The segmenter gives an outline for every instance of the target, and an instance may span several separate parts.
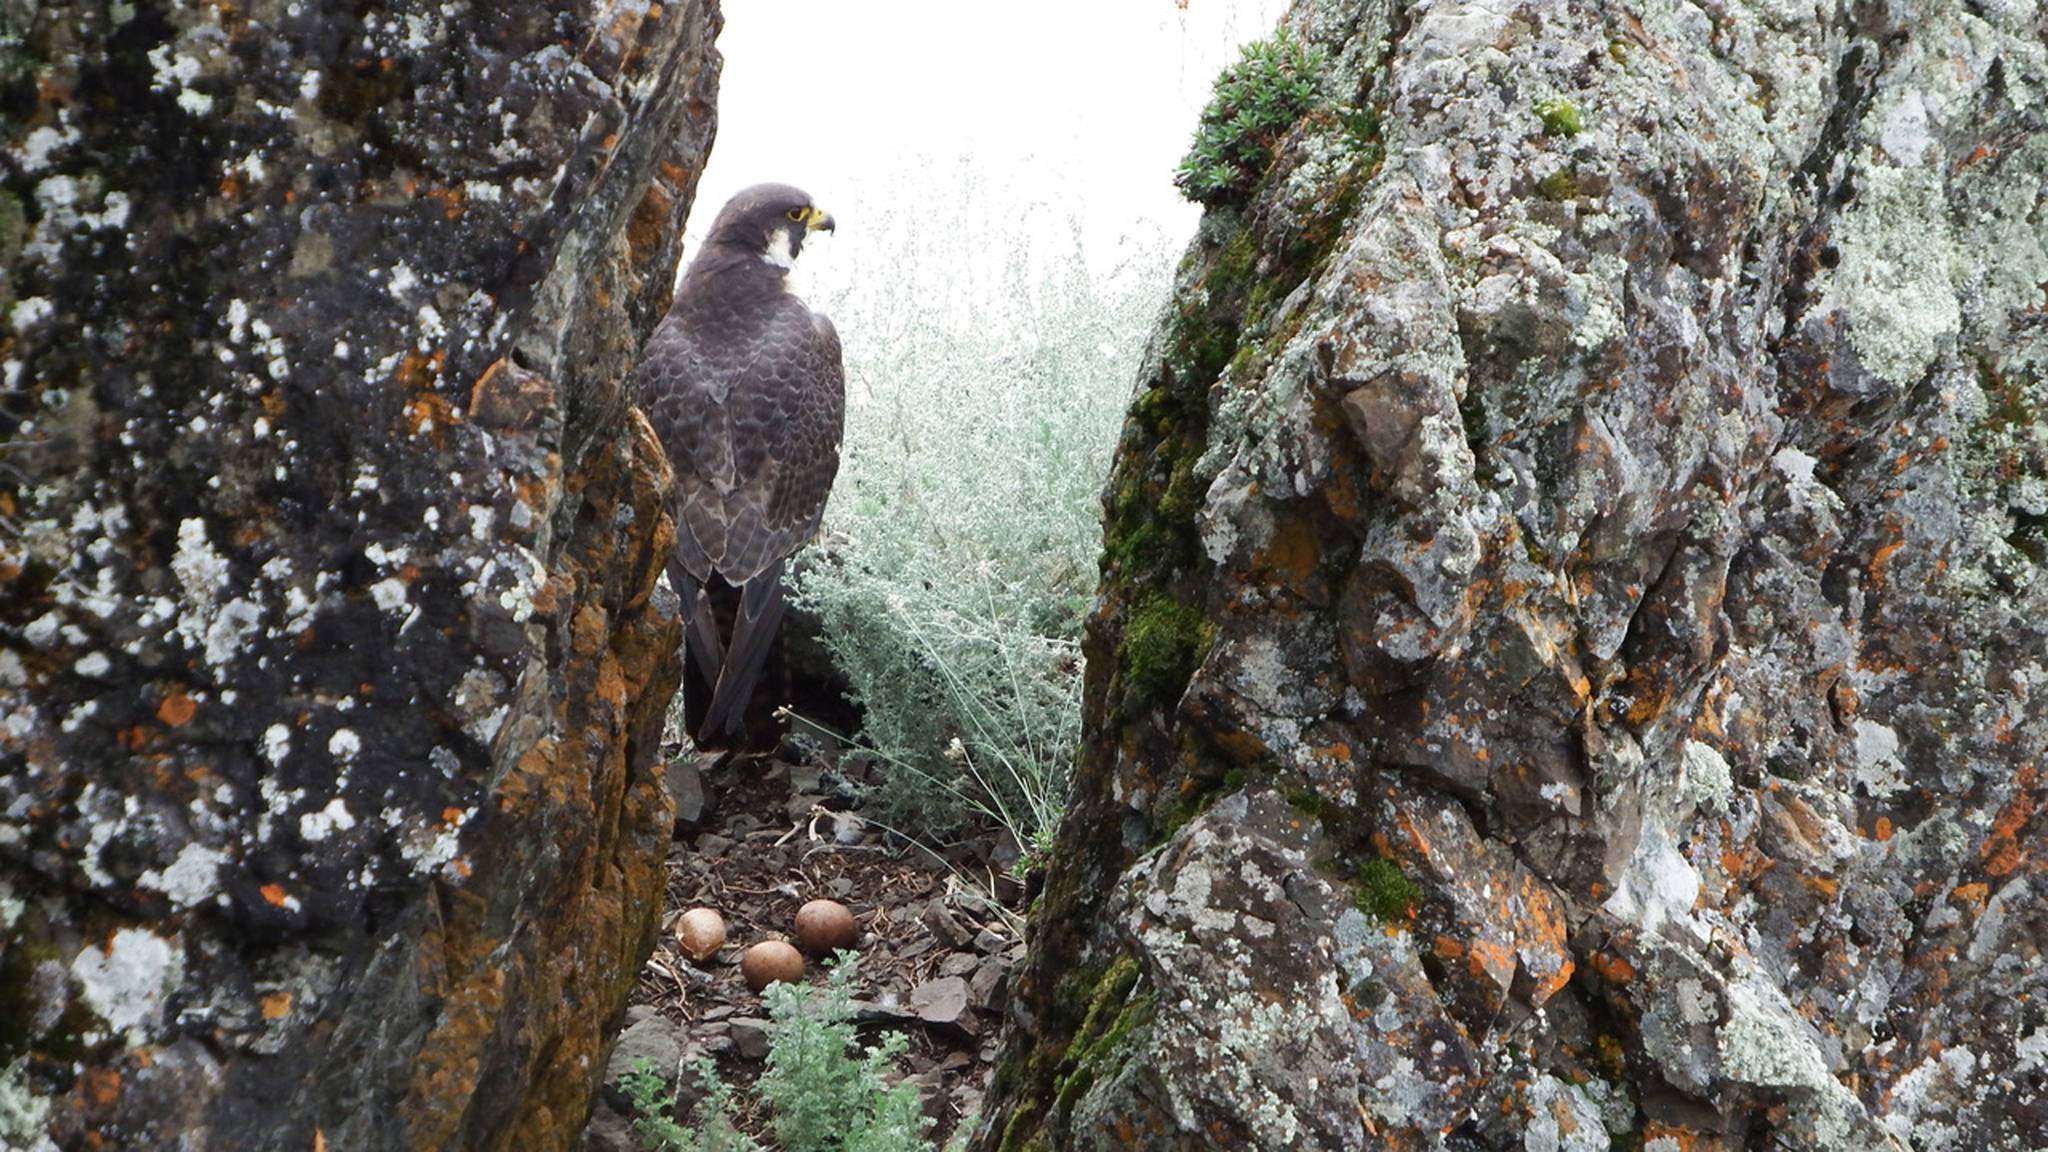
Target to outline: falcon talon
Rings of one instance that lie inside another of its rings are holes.
[[[810,232],[834,230],[836,223],[800,190],[780,183],[745,188],[727,203],[680,281],[672,307],[646,343],[631,386],[672,464],[676,482],[670,498],[677,539],[668,567],[669,582],[681,600],[685,627],[685,714],[692,739],[700,749],[752,747],[760,734],[748,731],[757,689],[787,603],[781,579],[786,559],[814,535],[838,467],[844,416],[844,372],[837,330],[787,288],[786,277]]]

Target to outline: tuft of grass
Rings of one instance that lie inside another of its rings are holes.
[[[1193,143],[1173,179],[1187,199],[1210,206],[1242,201],[1271,163],[1275,146],[1286,131],[1318,102],[1318,78],[1327,61],[1321,51],[1303,44],[1284,28],[1270,39],[1244,45],[1239,61],[1225,70],[1215,82],[1212,98],[1201,115]]]
[[[1081,623],[1093,596],[1100,545],[1099,496],[1145,338],[1169,284],[1172,254],[1164,243],[1134,245],[1108,270],[1090,261],[1077,226],[1054,218],[1011,219],[975,203],[957,203],[911,220],[875,222],[882,254],[854,290],[822,302],[844,337],[850,398],[842,467],[825,519],[822,546],[794,578],[797,599],[820,617],[823,644],[849,682],[864,723],[854,743],[876,756],[885,777],[876,794],[881,820],[914,835],[938,838],[971,813],[1007,826],[1021,846],[1044,842],[1058,818],[1078,737]]]

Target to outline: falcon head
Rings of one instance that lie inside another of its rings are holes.
[[[833,217],[814,206],[808,194],[792,186],[771,183],[752,186],[739,192],[724,206],[713,224],[708,242],[743,249],[782,269],[790,268],[810,231],[834,229]]]

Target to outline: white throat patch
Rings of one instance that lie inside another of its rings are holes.
[[[770,233],[768,245],[762,257],[765,262],[785,270],[793,268],[795,255],[792,250],[790,229],[777,227]]]

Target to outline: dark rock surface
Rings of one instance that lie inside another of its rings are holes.
[[[0,353],[7,431],[0,494],[0,1041],[1,1144],[38,1148],[561,1148],[581,1127],[608,1041],[656,928],[670,816],[654,759],[675,673],[676,623],[652,596],[670,530],[661,513],[662,455],[619,387],[640,338],[666,304],[684,216],[710,139],[717,74],[715,2],[672,4],[81,4],[9,5],[0,63]]]
[[[2043,696],[2048,677],[2048,434],[2042,422],[2048,270],[2048,31],[2037,8],[1955,5],[1384,4],[1302,0],[1285,21],[1324,54],[1324,105],[1300,119],[1245,202],[1208,213],[1139,387],[1106,496],[1105,589],[1088,633],[1085,748],[976,1142],[983,1148],[2038,1149],[2048,1145],[2048,970],[2043,967]]]

